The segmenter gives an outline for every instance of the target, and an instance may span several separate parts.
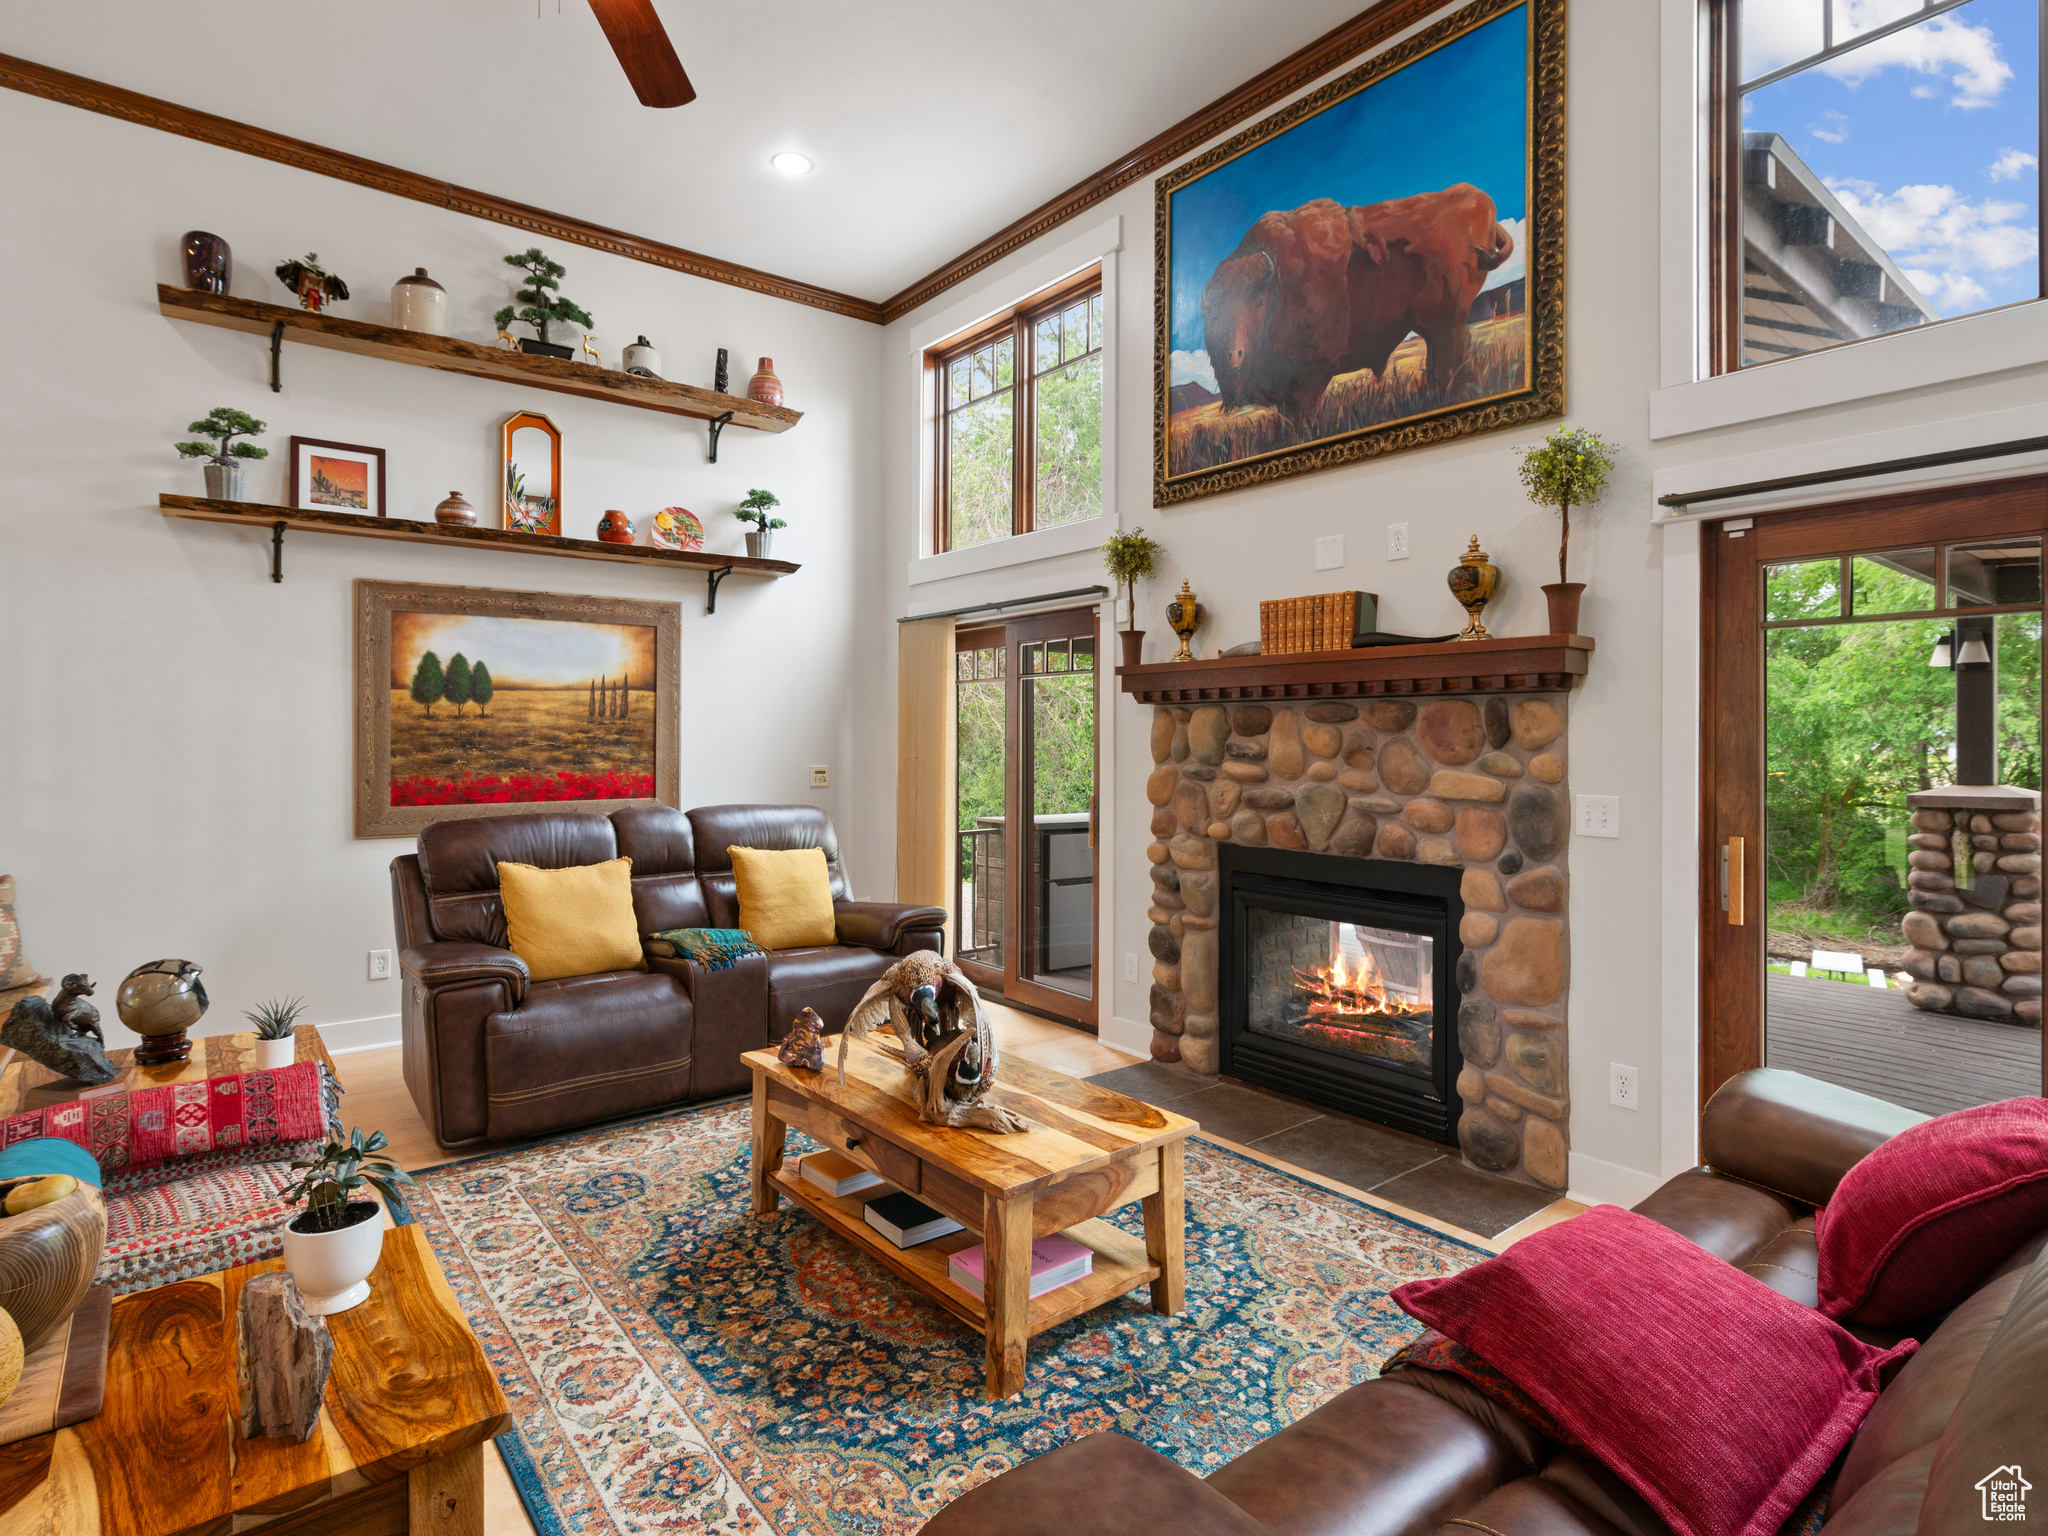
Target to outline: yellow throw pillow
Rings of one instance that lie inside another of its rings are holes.
[[[629,858],[621,857],[604,863],[547,870],[521,863],[500,862],[497,867],[508,932],[508,947],[525,962],[534,981],[646,967],[632,899]]]
[[[757,947],[769,951],[836,944],[837,936],[828,865],[821,849],[769,850],[735,847],[730,850],[739,908],[739,925],[749,933]]]

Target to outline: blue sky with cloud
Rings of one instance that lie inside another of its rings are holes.
[[[1969,0],[1966,4],[1746,96],[1744,127],[1781,134],[1942,315],[1956,315],[2037,296],[2039,106],[2038,0]],[[1753,78],[1818,46],[1820,0],[1747,0],[1743,16],[1745,76]],[[1916,11],[1919,0],[1837,0],[1839,37]]]
[[[1486,284],[1491,288],[1524,275],[1528,127],[1526,109],[1527,6],[1519,6],[1171,194],[1173,281],[1171,300],[1172,383],[1193,381],[1215,388],[1203,344],[1200,298],[1214,267],[1235,249],[1252,223],[1269,211],[1291,209],[1320,197],[1359,206],[1471,182],[1494,198],[1498,215],[1516,239],[1515,255]]]

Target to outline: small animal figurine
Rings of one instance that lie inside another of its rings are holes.
[[[1010,1134],[1028,1130],[1027,1123],[1007,1109],[982,1101],[995,1085],[998,1057],[992,1026],[972,982],[951,963],[930,952],[917,952],[901,960],[873,985],[851,1013],[839,1045],[838,1070],[843,1084],[847,1039],[865,1038],[875,1026],[888,1022],[901,1043],[905,1065],[918,1084],[922,1118],[929,1124]]]
[[[794,1021],[778,1052],[778,1059],[784,1066],[807,1071],[822,1071],[824,1020],[812,1009],[806,1006]]]
[[[518,351],[517,342],[507,329],[499,328],[497,332],[497,344],[510,351]]]
[[[303,308],[310,312],[319,313],[328,301],[346,301],[350,295],[346,283],[337,275],[328,272],[319,265],[317,253],[310,253],[302,259],[288,259],[277,266],[274,273],[286,287],[297,296]]]
[[[599,351],[593,344],[596,338],[592,334],[584,333],[582,343],[582,350],[591,366],[602,366]]]
[[[89,1087],[111,1081],[118,1075],[106,1056],[97,1010],[86,1000],[94,990],[89,978],[79,973],[64,976],[61,990],[53,1003],[33,994],[19,1000],[0,1031],[0,1046],[10,1047],[53,1071]]]

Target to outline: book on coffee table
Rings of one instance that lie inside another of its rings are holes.
[[[869,1226],[880,1232],[899,1248],[912,1247],[962,1229],[961,1224],[911,1196],[899,1191],[878,1197],[864,1206],[864,1219]]]
[[[1050,1234],[1032,1241],[1029,1296],[1035,1298],[1092,1273],[1093,1252],[1082,1244],[1062,1234]],[[984,1299],[985,1269],[985,1245],[977,1244],[948,1256],[948,1279],[978,1299]]]
[[[800,1162],[800,1172],[806,1180],[836,1197],[841,1197],[878,1186],[885,1182],[880,1176],[837,1151],[826,1150],[805,1155]]]

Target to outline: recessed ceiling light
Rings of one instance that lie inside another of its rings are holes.
[[[813,162],[806,156],[792,152],[783,152],[772,156],[771,165],[784,175],[797,176],[810,172],[813,168]]]

